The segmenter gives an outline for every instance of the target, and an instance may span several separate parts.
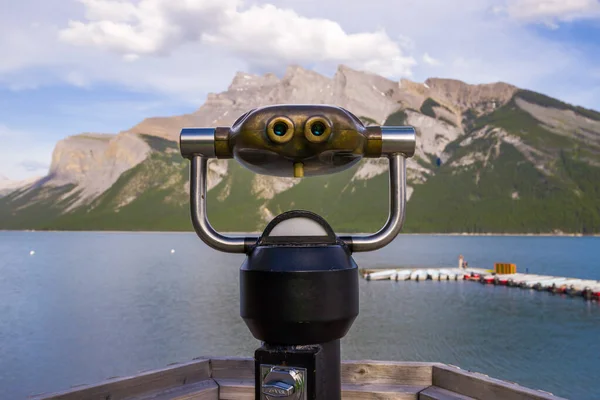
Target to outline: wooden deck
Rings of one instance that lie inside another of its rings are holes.
[[[490,378],[484,375],[465,371],[456,367],[435,363],[363,361],[348,361],[342,363],[343,400],[467,400],[471,399],[492,400],[556,400],[560,398],[545,392],[530,389],[514,384]],[[64,392],[38,395],[31,398],[37,400],[201,400],[254,400],[254,360],[250,358],[212,358],[195,360],[189,363],[175,364],[159,370],[145,372],[129,377],[112,379],[93,385],[78,386]]]

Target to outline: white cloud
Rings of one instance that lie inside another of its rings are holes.
[[[414,41],[409,37],[402,34],[398,34],[396,40],[401,49],[408,51],[412,51],[415,50],[416,45]]]
[[[88,87],[90,82],[86,79],[85,75],[80,72],[76,71],[69,71],[71,72],[67,72],[64,76],[65,81],[70,84],[77,87]]]
[[[412,1],[401,8],[397,1],[365,2],[361,0],[345,0],[343,13],[339,13],[339,3],[319,0],[254,0],[251,7],[243,7],[238,1],[150,0],[123,1],[87,0],[82,3],[60,0],[21,0],[11,5],[10,13],[0,14],[0,85],[18,90],[65,83],[90,88],[108,87],[146,92],[198,106],[204,101],[207,92],[224,90],[237,70],[252,72],[282,72],[286,64],[295,63],[327,74],[334,71],[333,64],[344,63],[357,68],[368,68],[387,75],[400,71],[412,72],[414,80],[424,80],[434,71],[439,76],[460,79],[473,83],[501,80],[567,99],[590,88],[598,78],[589,75],[597,64],[597,53],[573,44],[555,43],[528,29],[513,11],[513,18],[505,18],[508,5],[516,6],[518,0],[461,0],[460,6],[444,0]],[[444,67],[432,66],[420,58],[417,66],[410,57],[413,53],[432,55],[438,60],[444,60]],[[81,37],[75,37],[69,27],[69,19],[82,25]],[[600,106],[600,99],[590,96],[588,106]],[[505,15],[492,12],[501,5]],[[148,46],[138,36],[154,41]],[[121,25],[129,25],[132,29],[115,29]],[[34,30],[25,21],[36,21]],[[124,34],[128,40],[114,40]]]
[[[266,0],[273,5],[260,5],[260,0],[243,9],[238,1],[158,0],[127,1],[87,0],[81,4],[56,0],[21,0],[14,3],[10,15],[0,15],[0,85],[17,89],[64,83],[94,88],[107,85],[138,91],[145,91],[198,105],[204,101],[207,92],[225,90],[236,71],[281,73],[287,64],[296,63],[326,74],[333,72],[337,63],[368,69],[390,76],[401,71],[412,72],[415,80],[427,79],[435,67],[436,75],[465,80],[472,83],[501,80],[561,97],[567,97],[589,87],[586,77],[597,63],[594,51],[556,43],[529,30],[519,21],[494,13],[492,9],[517,0],[461,0],[461,6],[442,0],[419,0],[404,6],[399,18],[397,1],[365,2],[361,0],[346,0],[344,13],[339,13],[338,3],[319,0]],[[419,52],[445,61],[443,68],[423,62],[416,66],[410,55]],[[114,39],[123,33],[111,28],[122,24],[133,28],[123,31],[134,36],[121,42]],[[75,37],[68,26],[68,20],[77,21],[84,27],[80,38]],[[156,40],[152,45],[137,47],[139,35]],[[37,29],[24,29],[26,20],[36,21]],[[323,15],[335,17],[335,22],[323,19]],[[567,83],[558,92],[559,82]],[[73,46],[72,40],[82,45]],[[63,40],[57,40],[62,31]]]
[[[120,55],[91,48],[76,46],[57,40],[60,29],[53,21],[46,21],[36,30],[24,30],[17,24],[11,26],[10,19],[0,14],[0,52],[3,56],[0,65],[0,87],[8,87],[12,90],[30,90],[45,86],[66,84],[95,90],[101,87],[117,88],[121,90],[132,90],[138,92],[148,92],[173,99],[177,103],[185,102],[198,106],[204,101],[207,92],[223,90],[231,80],[237,70],[248,69],[247,65],[240,59],[224,53],[218,49],[200,45],[183,45],[176,49],[167,57],[140,57],[136,55]],[[25,17],[13,16],[16,21]],[[62,19],[60,25],[66,24]]]
[[[508,0],[504,10],[512,17],[519,20],[530,22],[542,22],[547,24],[552,27],[557,27],[557,21],[572,21],[578,19],[600,18],[600,0]]]
[[[21,180],[37,176],[43,176],[48,172],[54,143],[47,143],[41,140],[35,134],[12,129],[4,125],[0,124],[0,141],[2,144],[0,147],[0,173],[11,180]]]
[[[160,115],[175,108],[172,104],[201,106],[207,92],[225,90],[236,71],[259,72],[282,72],[287,64],[294,63],[329,74],[338,62],[390,76],[413,74],[413,80],[425,80],[434,70],[436,76],[460,79],[473,83],[504,81],[589,107],[600,108],[599,52],[577,43],[558,43],[527,28],[529,23],[540,22],[551,24],[598,16],[598,0],[461,0],[460,5],[446,0],[418,0],[400,4],[395,0],[372,1],[344,0],[344,12],[340,12],[340,3],[320,0],[254,0],[246,6],[237,0],[132,0],[128,1],[86,0],[78,2],[61,0],[21,0],[12,2],[8,12],[0,13],[0,87],[30,91],[35,97],[35,87],[65,84],[89,89],[90,97],[74,110],[61,110],[67,119],[92,117],[96,130],[103,131],[101,120],[113,123],[119,114],[137,117]],[[33,160],[48,164],[54,143],[42,142],[48,132],[23,132],[13,128],[0,127],[0,171],[15,179],[29,176],[27,160]],[[109,92],[115,88],[121,91],[148,92],[162,104],[141,110],[125,101],[102,105],[93,96],[94,90]],[[419,53],[419,65],[410,57]],[[443,59],[443,66],[431,65]]]
[[[125,54],[123,57],[125,61],[132,62],[133,62],[140,58],[141,57],[137,54]]]
[[[63,41],[76,45],[99,48],[120,54],[130,62],[140,56],[168,56],[184,45],[192,43],[211,45],[243,59],[252,66],[263,68],[275,68],[290,64],[333,65],[341,63],[390,77],[410,76],[412,67],[417,63],[412,57],[404,55],[400,45],[391,39],[383,29],[367,32],[347,33],[337,22],[322,18],[307,18],[288,8],[278,8],[271,4],[255,5],[243,10],[238,0],[142,0],[136,4],[113,0],[80,0],[86,8],[86,21],[70,21],[68,28],[61,30],[60,37]]]
[[[339,13],[339,3],[319,0],[268,0],[279,7],[292,7],[298,12],[309,17],[324,15],[335,15],[335,19],[350,32],[372,27],[385,26],[391,38],[397,38],[400,34],[411,39],[414,44],[414,52],[427,53],[444,62],[444,67],[433,67],[423,62],[413,68],[413,79],[420,81],[432,76],[458,79],[471,83],[502,81],[544,93],[568,101],[577,102],[583,92],[589,92],[592,87],[600,85],[598,78],[592,78],[591,73],[600,61],[600,50],[589,42],[576,41],[571,37],[559,41],[540,35],[538,30],[531,29],[528,22],[513,18],[504,13],[500,14],[493,12],[494,7],[507,6],[507,0],[462,0],[458,3],[444,0],[426,0],[412,1],[401,4],[393,0],[370,2],[359,0],[345,0],[343,13]],[[600,109],[600,97],[589,95],[584,105]]]
[[[424,53],[423,57],[423,61],[427,64],[433,66],[437,66],[441,65],[441,62],[438,60],[432,57],[427,53]]]

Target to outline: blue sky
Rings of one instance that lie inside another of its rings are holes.
[[[47,173],[55,143],[67,136],[83,132],[117,133],[134,125],[146,117],[172,115],[190,112],[200,107],[208,92],[225,91],[236,71],[280,73],[293,62],[331,76],[339,63],[378,73],[392,79],[407,78],[418,81],[431,77],[457,78],[472,83],[503,81],[548,94],[566,101],[600,110],[600,0],[395,0],[337,2],[277,0],[270,1],[210,0],[23,0],[0,0],[0,50],[3,56],[0,60],[0,176],[18,180]]]

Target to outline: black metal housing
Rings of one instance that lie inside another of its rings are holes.
[[[323,219],[312,213],[293,211],[278,217],[267,227],[257,246],[251,250],[240,271],[240,303],[241,315],[255,338],[273,344],[295,345],[325,343],[341,338],[347,333],[359,311],[358,290],[358,269],[346,245],[335,237],[330,227],[326,225],[327,236],[322,236],[311,242],[310,237],[270,237],[266,235],[271,231],[274,225],[285,219],[297,216],[309,217],[322,224],[327,224]]]
[[[339,244],[331,246],[310,246],[302,247],[280,246],[256,247],[243,264],[240,273],[240,297],[241,315],[254,337],[272,344],[311,344],[328,342],[342,337],[347,333],[358,313],[358,276],[357,267],[345,248]]]

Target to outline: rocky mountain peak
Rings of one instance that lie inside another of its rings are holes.
[[[543,224],[533,227],[537,232],[558,228],[564,231],[588,232],[600,226],[597,218],[589,221],[577,216],[568,221],[554,218],[555,213],[540,214],[539,199],[535,193],[547,180],[553,189],[548,195],[567,208],[579,203],[588,215],[597,215],[596,199],[592,190],[600,164],[600,113],[567,104],[540,94],[521,90],[502,82],[474,85],[452,79],[432,78],[420,83],[405,79],[399,82],[341,65],[331,77],[295,65],[288,67],[283,76],[238,72],[224,92],[209,94],[205,103],[195,112],[178,116],[149,118],[127,131],[114,135],[88,133],[69,137],[58,143],[54,152],[49,176],[2,197],[2,180],[0,176],[0,222],[22,219],[27,223],[30,204],[52,211],[35,214],[51,218],[58,206],[66,214],[80,205],[88,208],[76,218],[87,218],[104,226],[125,226],[129,217],[139,229],[139,209],[165,210],[164,226],[189,228],[189,216],[174,225],[171,216],[180,215],[189,198],[188,163],[179,157],[176,143],[168,143],[146,135],[161,137],[176,142],[182,127],[197,126],[209,127],[227,126],[250,109],[264,105],[288,103],[332,104],[346,108],[368,124],[406,124],[416,127],[418,140],[415,157],[407,161],[407,196],[412,203],[412,229],[419,231],[453,231],[458,228],[473,231],[520,229],[517,225],[507,225],[497,217],[500,209],[519,220],[542,215]],[[301,207],[295,199],[311,201],[313,192],[325,190],[332,196],[340,195],[340,185],[330,185],[337,177],[324,180],[295,180],[257,175],[252,177],[233,161],[221,160],[209,164],[208,182],[210,201],[220,204],[222,220],[231,219],[222,229],[240,228],[240,214],[246,219],[248,229],[256,229],[256,217],[263,224],[280,210]],[[345,174],[348,181],[341,193],[351,194],[344,203],[345,215],[337,222],[347,223],[347,213],[370,203],[368,220],[377,228],[372,217],[387,212],[387,202],[372,203],[372,199],[386,199],[385,179],[375,178],[387,170],[386,160],[364,160],[352,174]],[[509,101],[515,106],[502,109],[502,118],[484,118]],[[494,216],[481,213],[486,204],[494,204]],[[492,179],[499,186],[493,190],[479,183]],[[155,220],[144,228],[155,229],[161,225]],[[295,187],[293,196],[279,194]],[[461,210],[461,218],[453,218],[454,210]],[[52,226],[49,222],[39,221],[40,226]],[[231,214],[230,209],[244,210]],[[523,118],[525,112],[533,118]]]
[[[426,158],[426,154],[439,155],[446,144],[462,134],[461,113],[470,108],[480,111],[492,110],[509,100],[517,89],[513,86],[502,83],[483,85],[470,85],[457,80],[433,78],[421,83],[404,80],[396,82],[372,73],[356,70],[344,65],[338,67],[333,77],[327,77],[315,71],[291,64],[281,78],[272,73],[261,75],[237,71],[226,91],[209,94],[205,103],[196,112],[178,116],[148,118],[132,128],[117,135],[89,133],[69,137],[56,144],[49,175],[46,185],[55,186],[74,184],[79,191],[79,201],[84,202],[95,197],[113,185],[123,172],[134,167],[146,159],[151,150],[147,143],[139,135],[145,134],[176,141],[182,127],[191,126],[213,127],[230,125],[242,114],[253,108],[267,105],[288,103],[331,104],[344,107],[359,117],[380,124],[389,116],[400,109],[419,110],[427,98],[431,97],[442,106],[434,107],[434,115],[405,110],[405,123],[415,126],[423,135],[417,150],[418,156]],[[426,179],[425,171],[421,171],[420,178]],[[411,166],[411,170],[417,171],[416,164]]]
[[[472,85],[458,80],[438,78],[428,78],[425,83],[432,97],[443,102],[457,106],[462,113],[471,108],[481,111],[490,111],[508,102],[519,88],[502,82],[487,84],[480,84]]]
[[[225,92],[209,94],[205,103],[195,113],[167,118],[148,118],[128,131],[153,135],[176,141],[181,127],[194,125],[199,126],[222,126],[231,124],[240,115],[252,108],[268,105],[287,103],[330,104],[341,106],[361,117],[367,117],[382,124],[386,117],[400,108],[410,108],[418,110],[429,96],[456,114],[447,116],[452,120],[460,120],[460,114],[471,108],[480,112],[492,110],[508,101],[517,89],[513,86],[502,83],[483,85],[470,85],[457,80],[432,78],[423,83],[417,83],[406,79],[396,82],[372,73],[356,70],[345,65],[339,65],[333,77],[327,77],[315,71],[296,65],[290,65],[281,78],[272,73],[261,75],[243,72],[237,72]]]
[[[279,78],[275,74],[269,73],[262,76],[243,72],[237,72],[228,88],[228,91],[235,91],[239,89],[246,89],[252,87],[268,86],[273,85],[279,82]]]
[[[421,96],[425,96],[429,94],[429,89],[427,85],[423,83],[415,82],[404,78],[399,81],[398,85],[399,89],[405,91],[410,92],[421,95]]]
[[[281,82],[283,87],[285,88],[289,87],[294,89],[303,91],[307,89],[311,91],[317,90],[323,87],[331,84],[331,79],[315,71],[304,68],[300,66],[294,65],[287,68]],[[281,94],[288,97],[293,96],[295,92],[292,90],[293,93],[283,91]]]
[[[81,202],[98,195],[113,185],[122,173],[142,162],[147,156],[150,151],[149,145],[137,135],[130,133],[123,133],[118,135],[86,133],[68,137],[58,142],[53,152],[51,164],[46,185],[51,186],[61,186],[71,184],[77,185],[76,190],[81,191],[79,201],[74,206]]]

